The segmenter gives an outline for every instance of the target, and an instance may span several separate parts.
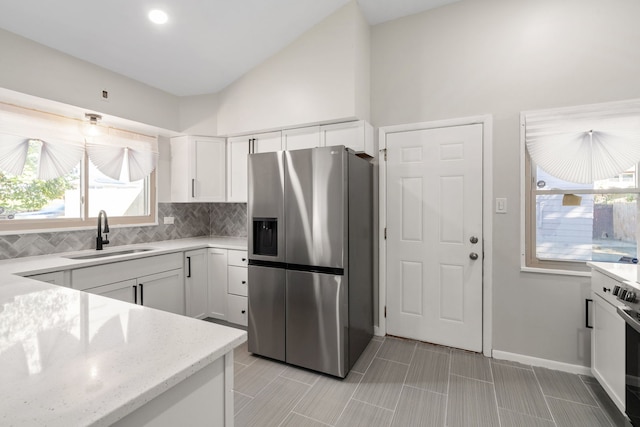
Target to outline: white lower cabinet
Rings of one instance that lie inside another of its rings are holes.
[[[65,271],[58,271],[56,272],[45,273],[26,276],[32,279],[61,286],[69,287],[69,283],[68,276]]]
[[[208,316],[208,254],[207,249],[200,249],[185,252],[185,283],[186,305],[186,316],[202,319]]]
[[[208,253],[208,317],[219,319],[226,319],[227,307],[227,249],[209,248]]]
[[[173,253],[82,268],[71,270],[71,286],[76,289],[171,312],[183,315],[185,314],[185,297],[183,259],[183,253]]]
[[[228,250],[228,275],[227,298],[227,321],[236,324],[246,326],[248,325],[248,303],[247,299],[248,281],[248,262],[247,251],[233,250]]]
[[[591,369],[593,374],[619,409],[624,413],[625,403],[625,322],[617,313],[617,306],[621,305],[611,293],[611,289],[621,283],[595,270],[592,272],[593,326],[591,337]],[[607,289],[606,293],[602,289]]]

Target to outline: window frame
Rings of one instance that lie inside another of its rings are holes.
[[[81,218],[20,219],[0,219],[0,235],[67,231],[91,229],[96,226],[97,217],[92,217],[88,215],[89,203],[89,190],[88,186],[89,174],[89,158],[86,149],[81,162],[80,186],[81,200]],[[109,216],[109,226],[131,226],[158,225],[157,213],[158,209],[157,196],[157,167],[146,179],[148,184],[145,186],[149,205],[149,214],[141,216]],[[109,214],[108,209],[104,210]]]
[[[535,165],[526,149],[526,113],[522,112],[520,118],[520,141],[521,195],[520,199],[521,213],[521,271],[570,275],[589,276],[591,269],[588,265],[591,261],[547,260],[541,260],[536,257],[536,196],[540,194],[594,194],[638,194],[640,199],[640,163],[636,164],[636,180],[634,189],[619,189],[559,190],[535,190]],[[637,230],[636,235],[636,242],[639,242]]]

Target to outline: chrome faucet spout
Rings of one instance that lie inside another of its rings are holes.
[[[109,233],[108,218],[106,212],[103,210],[101,210],[98,216],[97,227],[96,250],[102,250],[104,244],[109,244],[108,236],[107,233]],[[104,231],[105,235],[105,237],[103,240],[102,233]],[[102,227],[102,223],[104,219],[104,230]]]

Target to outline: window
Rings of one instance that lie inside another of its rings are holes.
[[[94,226],[98,212],[103,209],[108,213],[111,224],[133,224],[154,223],[156,218],[155,181],[155,170],[158,154],[156,139],[126,131],[101,127],[101,135],[96,137],[85,137],[82,132],[82,121],[67,118],[0,103],[0,231],[13,233],[21,231],[79,228]]]
[[[523,168],[523,202],[522,267],[587,271],[586,261],[609,262],[633,262],[637,257],[639,192],[638,165],[640,155],[640,101],[623,102],[537,112],[523,113],[521,117]]]

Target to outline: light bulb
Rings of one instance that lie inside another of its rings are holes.
[[[149,11],[148,17],[153,23],[161,25],[161,24],[165,24],[168,20],[168,15],[164,11],[156,9]]]

